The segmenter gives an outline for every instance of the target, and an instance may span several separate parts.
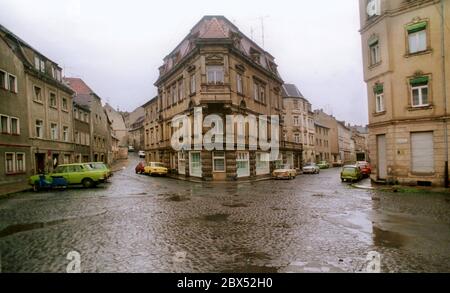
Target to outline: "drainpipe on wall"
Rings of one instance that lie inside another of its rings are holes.
[[[445,169],[444,174],[445,174],[444,185],[447,189],[449,186],[449,151],[448,136],[447,113],[447,89],[446,70],[445,41],[445,3],[444,5],[445,0],[441,0],[441,36],[442,66],[443,86],[444,108],[444,130],[445,152]]]

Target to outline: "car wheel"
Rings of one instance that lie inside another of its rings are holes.
[[[83,179],[82,183],[83,187],[88,188],[90,188],[94,186],[95,184],[95,183],[92,179],[88,178],[84,178],[86,179]]]

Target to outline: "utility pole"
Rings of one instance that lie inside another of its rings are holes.
[[[447,91],[446,68],[446,62],[445,49],[446,51],[445,42],[445,31],[446,27],[445,20],[445,3],[444,5],[445,0],[441,0],[441,46],[442,68],[443,86],[444,108],[444,120],[443,118],[444,126],[444,130],[445,152],[445,156],[444,185],[447,189],[449,186],[449,150],[447,117],[448,113],[447,112]]]

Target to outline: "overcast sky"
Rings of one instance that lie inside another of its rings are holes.
[[[262,47],[261,18],[264,18],[265,36],[265,49],[275,57],[284,82],[296,84],[304,95],[313,105],[314,109],[323,108],[340,119],[355,123],[367,123],[367,96],[362,73],[362,56],[359,31],[358,1],[352,0],[337,1],[333,0],[312,1],[308,0],[272,1],[268,0],[246,1],[238,0],[216,1],[154,1],[132,0],[123,1],[91,0],[0,0],[0,23],[29,43],[43,54],[63,67],[66,76],[83,78],[97,94],[116,108],[130,111],[143,104],[157,93],[154,86],[162,60],[188,33],[203,15],[224,15],[250,37],[253,30],[253,39]]]

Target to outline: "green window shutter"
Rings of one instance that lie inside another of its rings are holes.
[[[384,92],[384,88],[382,84],[376,84],[374,88],[374,93],[377,94],[382,94]]]
[[[410,24],[407,28],[408,33],[410,34],[421,31],[426,29],[427,26],[427,22],[421,22],[411,25]]]
[[[413,86],[419,86],[428,84],[429,80],[429,77],[427,76],[420,76],[422,77],[417,77],[410,80],[410,84]]]

